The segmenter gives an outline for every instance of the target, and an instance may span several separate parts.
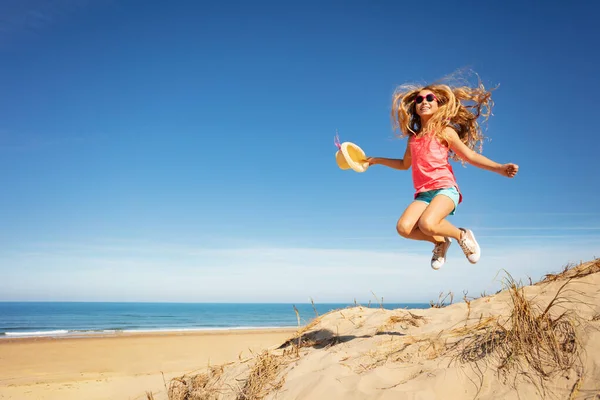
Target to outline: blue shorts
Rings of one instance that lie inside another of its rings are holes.
[[[415,200],[422,201],[428,204],[432,201],[435,196],[440,195],[444,195],[450,198],[454,203],[455,207],[449,215],[454,215],[460,200],[460,194],[456,187],[452,187],[450,188],[446,188],[428,191],[419,193],[415,198]]]

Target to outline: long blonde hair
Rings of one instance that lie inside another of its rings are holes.
[[[480,116],[484,118],[483,122],[487,122],[494,104],[491,98],[491,90],[486,90],[478,76],[478,83],[472,87],[467,84],[465,79],[457,78],[458,72],[438,82],[424,86],[411,83],[404,84],[396,88],[393,95],[391,116],[393,128],[401,131],[400,137],[413,136],[420,136],[428,132],[422,132],[421,120],[416,111],[415,99],[421,90],[429,90],[436,95],[438,102],[438,110],[431,118],[427,124],[438,138],[445,140],[443,132],[445,128],[449,126],[455,129],[460,139],[471,149],[482,152],[484,136],[480,125],[477,121]],[[450,157],[455,160],[460,160],[452,151]]]

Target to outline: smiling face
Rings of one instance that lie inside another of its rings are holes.
[[[438,108],[438,102],[437,97],[431,90],[425,89],[426,90],[421,90],[415,99],[415,108],[416,112],[419,117],[427,119],[437,112]]]

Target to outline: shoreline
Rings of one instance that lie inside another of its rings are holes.
[[[243,329],[221,330],[143,332],[122,334],[51,337],[29,337],[11,338],[0,340],[0,399],[29,400],[43,398],[47,400],[63,400],[146,399],[145,392],[151,390],[157,400],[166,398],[165,383],[174,377],[203,370],[209,366],[232,362],[281,344],[295,333],[298,327],[290,328]]]
[[[208,334],[231,333],[238,332],[242,333],[271,331],[275,332],[284,331],[295,331],[303,326],[268,326],[266,327],[227,327],[219,328],[215,327],[207,328],[178,328],[171,329],[167,328],[163,329],[129,330],[84,331],[73,331],[62,334],[36,334],[0,335],[0,344],[13,341],[25,341],[30,340],[35,341],[69,339],[102,338],[137,336],[143,335],[148,336],[181,335],[188,334]]]

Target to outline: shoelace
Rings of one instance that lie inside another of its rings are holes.
[[[471,240],[469,238],[465,237],[464,239],[460,240],[459,241],[459,245],[463,250],[464,253],[468,255],[474,254],[474,249],[473,249]]]
[[[433,250],[433,254],[437,257],[442,257],[443,255],[443,247],[445,244],[445,242],[441,242],[443,243],[437,243],[434,248]]]

